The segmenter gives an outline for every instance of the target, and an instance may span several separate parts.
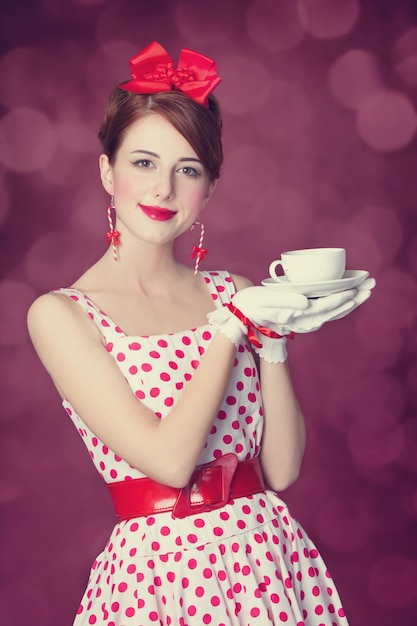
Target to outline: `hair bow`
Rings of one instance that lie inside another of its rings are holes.
[[[163,47],[158,43],[154,41],[130,60],[130,65],[132,80],[118,86],[123,89],[137,94],[149,94],[174,90],[180,90],[198,103],[208,108],[208,96],[217,86],[221,82],[221,78],[217,75],[217,65],[212,59],[191,50],[183,48],[180,53],[177,68],[174,68],[174,62]]]

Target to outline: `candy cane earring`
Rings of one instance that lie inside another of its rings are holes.
[[[192,250],[191,257],[193,259],[195,259],[195,263],[194,276],[196,276],[198,272],[199,263],[203,260],[208,251],[207,249],[203,247],[204,234],[205,234],[204,224],[197,219],[190,229],[190,233],[193,231],[196,225],[200,225],[200,237],[198,246],[194,245]]]
[[[111,196],[110,203],[107,212],[109,227],[109,232],[106,233],[106,240],[107,244],[112,243],[113,253],[113,257],[116,262],[118,260],[116,247],[119,245],[119,238],[120,234],[118,230],[114,230],[112,216],[112,209],[115,209],[113,196]]]

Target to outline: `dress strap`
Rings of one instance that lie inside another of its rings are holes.
[[[117,337],[118,338],[125,336],[124,332],[115,323],[107,314],[103,311],[84,293],[74,288],[62,288],[51,292],[67,296],[83,308],[86,313],[99,329],[103,337],[107,343]]]
[[[230,302],[236,291],[232,278],[229,272],[225,271],[201,271],[200,273],[203,277],[207,285],[207,287],[217,308],[221,308],[226,304]]]

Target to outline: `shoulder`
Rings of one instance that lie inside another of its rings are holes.
[[[230,275],[234,284],[236,291],[252,286],[253,286],[253,282],[249,279],[245,277],[235,274],[230,273]]]
[[[50,292],[39,297],[33,302],[28,311],[27,316],[27,325],[30,336],[36,348],[45,341],[50,341],[55,339],[59,334],[63,334],[68,337],[73,331],[84,332],[90,334],[94,332],[95,326],[89,323],[89,319],[81,307],[78,306],[67,296],[58,292]]]

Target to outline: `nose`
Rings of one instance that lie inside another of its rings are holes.
[[[154,180],[153,194],[155,198],[162,199],[171,199],[174,195],[174,184],[173,179],[170,173],[159,172],[155,181]]]

